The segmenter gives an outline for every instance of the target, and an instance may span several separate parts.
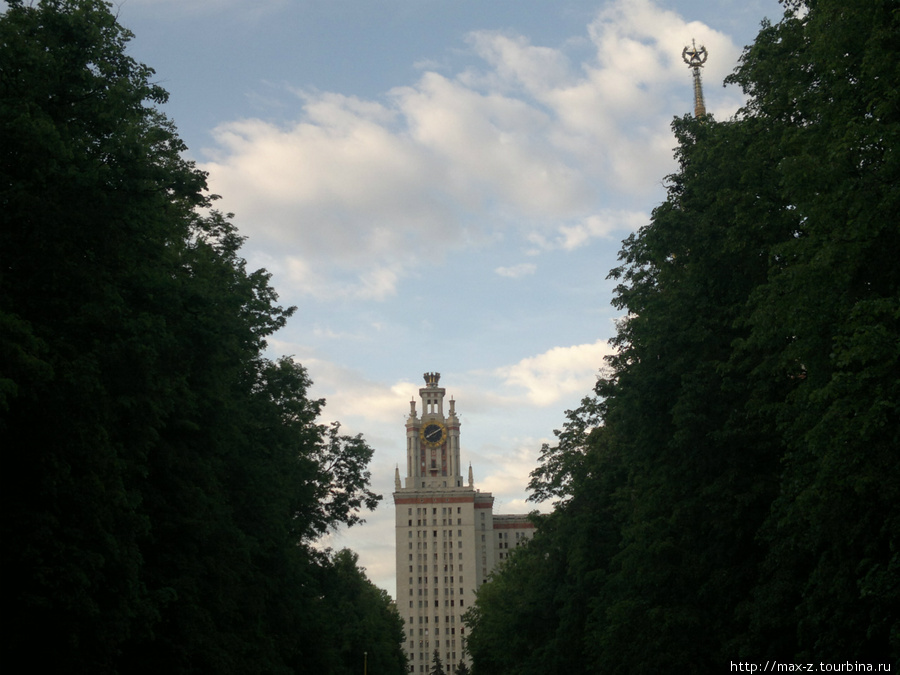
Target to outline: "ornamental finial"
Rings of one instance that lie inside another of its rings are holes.
[[[437,387],[440,377],[440,373],[435,372],[431,373],[426,372],[424,375],[425,382],[428,387]]]
[[[682,57],[685,63],[693,70],[694,90],[695,117],[699,118],[706,115],[705,104],[702,89],[700,70],[704,65],[708,57],[708,52],[704,45],[697,46],[694,39],[691,46],[685,46],[682,52]]]

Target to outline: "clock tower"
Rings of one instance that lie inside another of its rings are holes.
[[[426,386],[419,389],[422,416],[417,415],[415,400],[410,401],[410,414],[406,421],[407,453],[407,472],[405,488],[434,488],[463,487],[460,469],[459,420],[455,411],[455,401],[450,400],[448,415],[444,410],[445,389],[439,386],[440,373],[424,373]]]
[[[531,537],[534,527],[526,515],[498,515],[493,513],[493,495],[475,488],[471,465],[464,482],[460,454],[460,423],[452,397],[445,402],[446,390],[440,386],[440,373],[424,373],[425,386],[419,389],[420,411],[413,399],[406,420],[406,477],[401,481],[400,466],[395,471],[396,598],[397,606],[405,624],[405,650],[409,660],[409,672],[424,675],[429,672],[434,651],[438,650],[447,671],[452,673],[461,661],[470,662],[465,647],[467,635],[462,617],[474,601],[477,588],[487,580],[496,562],[502,562],[509,554],[510,543],[515,547]]]

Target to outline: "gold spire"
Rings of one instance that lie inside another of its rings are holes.
[[[684,61],[693,71],[694,95],[694,114],[697,119],[706,115],[705,103],[703,96],[702,85],[700,71],[707,59],[708,53],[704,46],[697,47],[695,40],[692,40],[692,45],[684,47],[682,57]]]

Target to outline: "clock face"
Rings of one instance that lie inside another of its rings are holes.
[[[428,423],[422,431],[422,437],[425,442],[431,445],[437,445],[442,442],[444,435],[444,430],[443,425],[436,423]]]

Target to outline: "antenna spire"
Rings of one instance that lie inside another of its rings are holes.
[[[708,52],[704,46],[697,47],[695,40],[692,40],[692,46],[685,46],[682,53],[682,57],[684,61],[693,71],[694,96],[694,112],[695,118],[700,118],[706,115],[706,110],[703,95],[700,70],[704,65],[708,56]]]

